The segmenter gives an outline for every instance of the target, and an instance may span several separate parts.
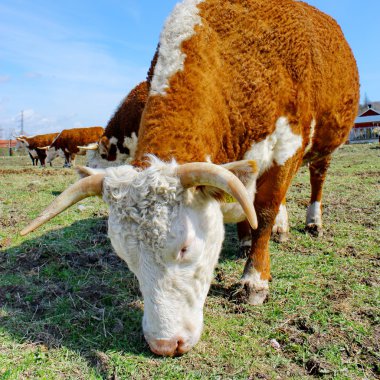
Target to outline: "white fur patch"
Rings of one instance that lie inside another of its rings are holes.
[[[240,241],[240,247],[248,247],[250,248],[252,244],[252,240],[251,238],[247,238]]]
[[[276,123],[276,128],[274,132],[263,140],[257,143],[253,143],[251,149],[245,154],[244,159],[255,159],[259,168],[259,175],[260,175],[271,167],[275,163],[279,165],[284,165],[288,159],[292,157],[302,145],[302,137],[293,133],[288,120],[286,117],[280,117]]]
[[[113,246],[118,255],[127,262],[128,266],[137,276],[144,299],[143,331],[146,338],[154,347],[156,340],[166,340],[179,339],[184,342],[186,348],[191,348],[198,340],[202,330],[203,319],[202,310],[219,254],[224,236],[224,230],[221,212],[217,201],[193,190],[183,188],[176,174],[176,163],[165,164],[151,156],[151,166],[141,172],[128,165],[104,169],[105,176],[103,188],[103,198],[110,206],[109,227],[108,232]],[[181,254],[184,247],[185,253]]]
[[[122,153],[121,154],[119,150],[117,150],[116,160],[112,161],[108,161],[107,159],[103,159],[99,153],[98,151],[87,151],[87,163],[86,165],[92,168],[105,168],[119,166],[127,163],[131,161],[131,159],[129,155]]]
[[[136,150],[137,148],[138,138],[135,132],[133,132],[131,136],[131,137],[126,136],[124,140],[123,146],[129,149],[130,153],[130,159],[133,160],[135,156]]]
[[[221,209],[223,216],[223,220],[225,224],[231,223],[235,224],[243,221],[246,219],[246,215],[245,215],[243,210],[239,203],[235,202],[236,203],[222,203],[221,205]]]
[[[288,215],[286,206],[282,204],[281,204],[277,215],[275,221],[273,228],[273,232],[283,233],[289,231]]]
[[[240,282],[244,285],[248,284],[250,288],[256,290],[256,291],[265,290],[269,289],[269,281],[267,280],[262,280],[261,278],[261,274],[256,269],[252,268],[252,272],[250,274],[246,274],[245,273]]]
[[[64,159],[65,159],[65,154],[63,150],[61,148],[57,150],[55,147],[52,147],[48,149],[47,152],[46,162],[49,163],[53,161],[53,160],[59,156],[60,157]]]
[[[316,225],[321,227],[322,225],[322,219],[321,202],[315,202],[308,206],[307,212],[306,225]]]
[[[36,150],[34,148],[33,150],[29,150],[29,152],[34,159],[38,158],[38,155]]]
[[[18,140],[18,143],[20,143],[20,146],[26,148],[29,146],[29,142],[25,139],[21,140]]]
[[[311,150],[313,143],[314,134],[315,134],[316,121],[314,118],[311,123],[309,137],[309,141],[307,146],[305,150],[305,154]]]
[[[201,19],[197,5],[204,0],[183,0],[181,3],[177,4],[166,22],[160,37],[160,42],[158,59],[155,68],[150,91],[150,95],[166,95],[166,90],[169,86],[169,81],[172,76],[178,72],[183,70],[186,56],[181,49],[182,43],[192,37],[195,32],[195,26],[201,24]]]
[[[117,145],[118,139],[115,137],[113,137],[109,140],[110,144],[114,144],[117,148],[116,159],[115,161],[109,161],[101,157],[101,151],[100,153],[101,146],[96,150],[87,151],[87,166],[94,168],[105,168],[117,166],[129,163],[134,159],[135,154],[137,147],[138,137],[134,131],[130,137],[126,136],[122,145],[130,150],[130,154],[121,153]]]

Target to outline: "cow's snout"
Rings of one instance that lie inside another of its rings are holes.
[[[185,353],[191,349],[191,345],[187,344],[183,338],[176,338],[172,339],[157,339],[147,340],[150,347],[151,351],[158,355],[163,356],[177,356],[181,355]]]

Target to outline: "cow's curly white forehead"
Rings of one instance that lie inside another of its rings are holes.
[[[172,221],[177,218],[183,199],[184,188],[180,184],[179,178],[173,174],[177,165],[174,161],[170,165],[150,157],[151,166],[144,170],[140,171],[128,165],[108,169],[103,186],[103,197],[110,208],[110,221],[113,229],[124,235],[133,236],[140,249],[157,251],[165,247]]]

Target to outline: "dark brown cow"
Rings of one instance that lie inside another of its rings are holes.
[[[80,148],[88,151],[88,166],[95,168],[110,166],[117,164],[125,163],[134,157],[137,144],[138,131],[142,115],[148,96],[149,91],[148,86],[148,82],[145,81],[136,86],[126,97],[119,106],[117,110],[108,123],[103,135],[97,144],[92,144],[89,146]]]

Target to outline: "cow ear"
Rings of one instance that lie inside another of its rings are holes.
[[[254,198],[254,195],[256,191],[256,182],[258,175],[258,167],[256,161],[252,160],[243,160],[239,161],[233,162],[227,164],[219,165],[228,170],[236,176],[243,184],[246,188],[250,197]],[[212,197],[223,203],[236,202],[233,198],[221,190],[217,188],[208,186],[202,186],[198,188],[204,194]]]
[[[230,171],[239,178],[242,183],[248,188],[252,186],[256,182],[258,175],[258,167],[256,161],[252,160],[244,160],[238,161],[222,165],[221,166]]]
[[[80,178],[84,178],[93,175],[100,174],[104,174],[106,170],[102,169],[96,169],[82,166],[78,166],[75,168]]]

